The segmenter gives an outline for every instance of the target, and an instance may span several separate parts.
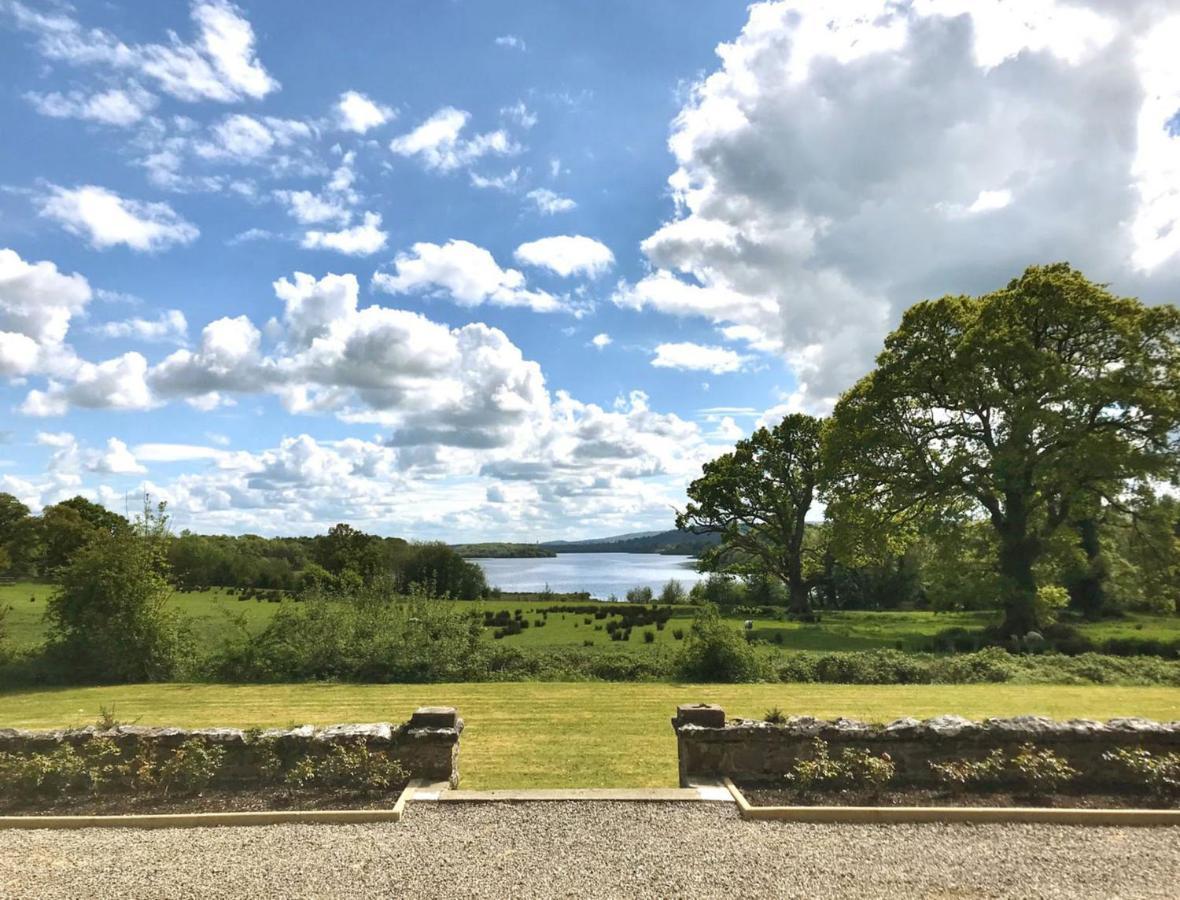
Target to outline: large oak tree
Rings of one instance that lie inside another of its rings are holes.
[[[803,568],[805,518],[813,503],[820,476],[822,422],[805,414],[791,414],[773,428],[759,428],[750,438],[737,442],[734,450],[703,465],[703,474],[688,487],[689,504],[676,518],[677,527],[700,533],[719,533],[723,540],[702,559],[708,567],[725,568],[744,559],[755,562],[759,568],[780,579],[787,586],[791,611],[806,612],[810,608],[807,583]]]
[[[996,531],[1005,633],[1020,634],[1038,627],[1034,566],[1051,536],[1074,518],[1080,498],[1135,477],[1174,477],[1180,450],[1180,310],[1117,296],[1064,263],[1030,268],[1000,291],[978,297],[950,296],[912,306],[886,341],[875,370],[842,397],[835,410],[827,454],[831,514],[861,519],[867,527],[887,528],[914,523],[929,513],[969,504],[981,513]]]

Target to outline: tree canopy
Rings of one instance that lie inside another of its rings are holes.
[[[792,611],[804,612],[809,609],[808,586],[804,577],[803,558],[806,517],[812,506],[820,477],[822,422],[806,414],[791,414],[772,428],[760,428],[749,438],[738,442],[733,451],[704,464],[703,474],[688,487],[689,504],[677,517],[677,528],[722,534],[721,544],[706,551],[701,560],[704,568],[740,568],[744,558],[756,563],[787,585]]]
[[[1135,299],[1117,296],[1064,263],[1031,267],[1001,290],[980,297],[950,296],[912,306],[886,342],[875,369],[843,396],[835,408],[827,453],[829,513],[878,529],[898,529],[951,510],[982,513],[996,534],[1005,631],[1019,634],[1038,627],[1034,566],[1052,536],[1069,521],[1084,498],[1116,489],[1132,479],[1174,477],[1180,457],[1180,311],[1172,306],[1148,306]]]

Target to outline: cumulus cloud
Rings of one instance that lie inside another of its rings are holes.
[[[335,107],[337,122],[341,129],[359,134],[363,134],[393,119],[397,114],[392,108],[378,103],[361,93],[354,91],[347,91],[341,95]]]
[[[579,274],[597,276],[608,270],[614,264],[614,256],[607,246],[594,239],[579,235],[560,235],[521,244],[514,253],[517,261],[524,264],[546,268],[563,277]]]
[[[706,371],[717,374],[739,371],[748,359],[732,350],[725,348],[688,342],[676,342],[659,344],[650,364],[654,367]]]
[[[92,471],[107,474],[121,475],[146,474],[147,469],[139,463],[136,457],[122,440],[113,437],[108,439],[105,451],[100,452],[94,455],[89,463],[88,468]]]
[[[525,41],[521,38],[512,34],[506,34],[495,38],[494,43],[498,46],[523,51],[527,49]]]
[[[613,342],[611,337],[606,333],[599,333],[592,338],[590,343],[596,348],[600,350],[608,346]]]
[[[531,201],[537,211],[544,215],[550,215],[573,210],[578,205],[572,199],[561,196],[551,190],[544,188],[540,188],[529,191],[525,196]]]
[[[381,228],[383,216],[374,212],[365,212],[361,224],[333,232],[310,230],[305,233],[302,242],[302,247],[310,249],[329,249],[348,255],[361,256],[374,254],[386,246],[388,234]]]
[[[61,273],[51,261],[26,262],[13,250],[0,247],[0,376],[17,377],[30,374],[48,365],[53,357],[63,355],[62,346],[73,318],[83,313],[93,294],[88,282],[82,275]]]
[[[445,294],[461,305],[475,306],[485,303],[506,306],[526,306],[536,311],[551,311],[560,308],[558,300],[546,292],[527,290],[523,273],[514,269],[502,269],[488,250],[466,241],[452,240],[443,245],[422,242],[414,244],[410,251],[398,254],[394,261],[395,274],[379,272],[373,276],[373,288],[394,294],[426,291]]]
[[[105,249],[122,244],[134,250],[151,252],[190,243],[200,235],[197,227],[176,213],[168,204],[160,202],[145,202],[124,198],[105,188],[93,185],[83,185],[72,189],[50,184],[48,192],[39,199],[40,215],[56,221],[71,233],[87,239],[96,249]]]
[[[1172,21],[1148,3],[1118,17],[1102,3],[1075,4],[1038,0],[1033,11],[1010,4],[936,0],[901,6],[863,0],[833,9],[821,2],[755,3],[740,37],[718,49],[721,67],[697,84],[675,121],[669,144],[678,165],[669,180],[678,214],[641,244],[654,271],[614,293],[618,305],[704,318],[721,327],[726,337],[784,358],[797,380],[796,404],[821,412],[866,369],[903,308],[924,297],[995,289],[1031,263],[1067,259],[1092,276],[1153,300],[1173,296],[1180,285],[1180,217],[1177,139],[1164,125],[1180,104],[1176,79],[1165,77],[1175,53],[1151,54],[1152,40]]]
[[[155,405],[145,378],[148,366],[146,358],[138,352],[130,352],[120,356],[97,364],[83,361],[78,362],[67,383],[51,380],[46,391],[35,389],[30,391],[20,408],[24,414],[40,417],[64,415],[71,407],[123,410],[145,410]]]
[[[246,98],[260,99],[280,87],[257,58],[253,28],[240,9],[225,0],[193,0],[190,13],[197,33],[188,43],[173,35],[168,43],[127,44],[106,29],[84,26],[67,12],[38,12],[19,0],[10,0],[0,7],[0,14],[6,13],[17,26],[38,36],[38,50],[48,59],[79,66],[95,66],[116,73],[132,73],[178,99],[191,102],[206,100],[228,103]]]
[[[392,140],[388,148],[396,155],[417,158],[429,169],[447,172],[466,166],[488,155],[504,156],[519,153],[520,147],[501,129],[464,138],[463,133],[470,118],[469,112],[445,106],[411,131]]]
[[[94,333],[107,338],[131,338],[151,342],[174,342],[183,343],[187,337],[187,320],[181,310],[166,310],[154,319],[146,319],[137,317],[93,326],[90,330]]]
[[[71,91],[67,94],[52,92],[44,94],[32,92],[25,95],[39,113],[54,118],[75,118],[116,126],[128,126],[139,122],[156,106],[156,96],[136,85],[132,85],[125,89],[113,89],[87,94],[80,91]]]

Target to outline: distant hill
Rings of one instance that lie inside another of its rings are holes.
[[[705,548],[718,544],[721,536],[714,534],[700,535],[685,531],[671,530],[660,532],[642,532],[582,541],[556,541],[541,543],[541,547],[555,550],[558,554],[571,553],[597,553],[616,552],[698,556]]]

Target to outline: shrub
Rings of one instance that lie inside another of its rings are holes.
[[[662,587],[659,597],[660,604],[680,604],[685,602],[686,597],[686,593],[683,587],[679,581],[675,579],[671,579]]]
[[[743,635],[722,620],[716,607],[708,604],[698,614],[694,620],[688,637],[680,651],[677,662],[679,678],[688,681],[710,681],[734,683],[768,680],[773,675],[767,658],[746,642]]]
[[[1103,760],[1119,766],[1125,770],[1149,792],[1160,800],[1166,800],[1180,796],[1180,753],[1174,752],[1160,755],[1156,755],[1143,748],[1128,749],[1122,748],[1102,754]]]
[[[718,573],[711,573],[706,579],[695,584],[688,594],[691,602],[701,604],[712,604],[720,606],[731,606],[740,605],[744,600],[746,587],[732,576]]]
[[[29,755],[0,753],[0,795],[9,795],[21,797],[49,797],[62,795],[85,779],[85,761],[71,745],[63,744],[46,754],[37,753]]]
[[[649,604],[653,602],[653,592],[651,586],[637,586],[626,591],[626,599],[628,603],[643,604]]]
[[[400,786],[407,780],[408,774],[399,761],[382,752],[373,751],[361,743],[347,745],[337,744],[323,757],[303,756],[287,771],[285,779],[289,785],[300,788],[314,787],[351,793],[383,793]]]
[[[656,638],[655,633],[649,630],[643,631],[644,638],[644,642],[649,644],[654,642]]]
[[[1058,756],[1047,748],[1038,749],[1032,743],[1026,743],[1020,747],[1016,755],[1012,757],[1008,769],[1011,776],[1024,791],[1031,795],[1036,796],[1052,793],[1079,774],[1064,758]]]
[[[672,633],[674,639],[678,641],[683,640],[685,636],[685,632],[683,628],[675,628]]]
[[[182,794],[196,793],[208,786],[213,780],[224,761],[225,753],[224,748],[191,738],[179,746],[159,765],[155,779],[167,795],[174,790]]]
[[[877,794],[895,775],[895,765],[887,752],[876,756],[866,749],[843,748],[838,758],[831,758],[827,742],[817,738],[812,742],[810,757],[796,760],[785,779],[805,793],[815,789],[829,789],[841,787],[862,788]]]
[[[786,723],[786,716],[779,708],[775,707],[766,712],[764,716],[764,721],[770,724],[780,725]]]
[[[936,781],[941,785],[955,792],[978,788],[996,780],[1006,765],[1006,759],[1003,750],[995,749],[985,758],[980,760],[960,759],[943,762],[930,762],[929,766]]]
[[[180,675],[191,654],[191,640],[175,611],[166,607],[170,594],[164,550],[166,520],[161,506],[160,513],[147,512],[130,533],[98,532],[95,538],[73,557],[48,605],[46,615],[49,626],[49,655],[62,670],[83,681],[118,682],[170,680]]]

